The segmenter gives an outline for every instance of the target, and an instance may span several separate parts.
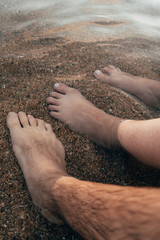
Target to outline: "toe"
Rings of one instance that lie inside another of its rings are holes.
[[[45,127],[47,131],[52,132],[53,132],[52,129],[52,128],[51,124],[49,124],[45,123]]]
[[[42,129],[45,129],[45,122],[44,121],[40,119],[36,119],[37,123],[37,126]]]
[[[108,67],[113,70],[117,69],[116,68],[115,66],[111,65],[108,66]]]
[[[55,111],[59,112],[59,106],[53,105],[49,105],[48,108],[50,111]]]
[[[108,74],[110,75],[112,72],[114,70],[109,67],[105,67],[104,69],[103,67],[103,71]]]
[[[96,70],[94,74],[96,78],[97,79],[101,81],[106,82],[108,83],[109,81],[109,76],[108,76],[104,74],[99,70]]]
[[[21,127],[17,113],[11,112],[10,112],[7,117],[7,125],[10,130],[14,129],[18,127]]]
[[[48,97],[46,100],[46,103],[49,104],[57,105],[58,107],[59,103],[59,99],[57,99],[52,97]]]
[[[117,70],[120,71],[122,70],[116,67]]]
[[[28,115],[28,120],[30,125],[32,126],[36,126],[37,125],[37,121],[36,120],[32,115]]]
[[[19,112],[18,114],[19,120],[23,127],[25,127],[29,126],[28,117],[27,119],[26,113],[22,112]]]
[[[58,92],[65,94],[67,94],[70,90],[71,88],[64,84],[60,83],[55,83],[54,85],[54,89]]]
[[[60,117],[60,113],[58,112],[51,111],[50,114],[53,118],[61,120]]]
[[[57,99],[61,99],[64,95],[57,92],[52,92],[51,91],[50,96],[56,98]]]

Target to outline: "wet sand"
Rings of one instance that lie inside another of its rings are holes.
[[[0,239],[29,239],[80,240],[81,237],[67,226],[58,227],[50,223],[42,216],[37,208],[33,205],[24,180],[22,172],[12,151],[9,133],[6,124],[6,116],[9,111],[24,111],[48,122],[52,124],[55,133],[64,146],[66,152],[67,172],[77,178],[90,181],[122,185],[137,186],[147,186],[160,187],[160,171],[144,166],[123,150],[117,151],[109,151],[97,146],[89,140],[87,136],[82,137],[75,133],[69,130],[67,126],[51,118],[48,112],[45,100],[49,93],[53,88],[54,83],[58,81],[63,82],[81,91],[84,96],[98,107],[109,113],[119,117],[133,119],[148,119],[160,116],[160,112],[146,106],[140,101],[134,97],[120,90],[98,82],[93,76],[93,72],[98,68],[100,69],[110,64],[114,65],[132,74],[155,79],[155,80],[160,81],[159,63],[158,59],[153,55],[160,46],[158,42],[136,37],[129,38],[121,37],[112,38],[114,37],[105,38],[99,41],[92,38],[82,42],[72,38],[69,31],[65,38],[58,36],[59,32],[66,31],[68,27],[56,30],[56,28],[40,28],[31,26],[19,31],[11,31],[3,29],[0,33],[0,40],[1,44],[0,53],[0,75],[1,91],[0,96],[1,112],[0,125],[1,145],[0,156],[1,162],[0,166],[1,184],[1,200],[0,204],[1,212]],[[21,15],[20,21],[30,18],[28,15]],[[149,56],[148,51],[153,51],[153,54]],[[75,26],[70,26],[70,28],[76,30]],[[143,54],[146,52],[147,57]]]

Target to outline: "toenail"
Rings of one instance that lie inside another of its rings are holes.
[[[14,112],[9,112],[8,115],[8,117],[13,117],[18,115]]]
[[[60,84],[59,83],[55,83],[54,86],[55,88],[59,88],[60,86]]]
[[[101,71],[99,70],[97,70],[95,71],[96,75],[100,76],[101,75]]]

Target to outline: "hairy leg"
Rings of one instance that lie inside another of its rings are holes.
[[[125,72],[123,72],[119,69],[111,65],[110,65],[102,70],[106,73],[105,74],[103,73],[99,70],[95,71],[94,76],[99,80],[111,85],[115,87],[117,87],[134,95],[141,99],[143,102],[153,107],[160,109],[160,82],[154,80],[142,78],[140,77],[134,76]]]
[[[92,239],[99,240],[104,239],[115,240],[128,240],[143,239],[148,240],[155,239],[159,239],[160,230],[159,226],[160,216],[159,212],[160,210],[160,196],[159,198],[160,191],[159,189],[127,187],[118,186],[80,181],[76,179],[63,177],[57,181],[53,189],[55,198],[66,220],[72,227],[75,230],[85,238],[89,240]]]
[[[7,123],[11,134],[11,138],[15,154],[22,169],[26,182],[34,203],[42,209],[42,213],[51,221],[60,224],[63,220],[68,222],[73,229],[74,229],[86,239],[108,239],[112,240],[131,239],[143,239],[147,240],[154,239],[159,239],[160,231],[159,225],[160,217],[159,210],[160,212],[159,189],[135,188],[109,185],[87,182],[78,180],[69,176],[65,171],[64,152],[62,145],[56,138],[50,126],[42,121],[22,112],[17,115],[16,113],[10,113],[7,118]]]

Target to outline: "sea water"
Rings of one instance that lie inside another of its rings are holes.
[[[141,35],[146,36],[150,38],[160,38],[160,0],[113,0],[115,1],[107,0],[41,0],[0,0],[0,14],[7,14],[20,12],[33,13],[34,11],[38,12],[43,12],[47,13],[43,19],[38,17],[31,20],[27,22],[23,25],[21,22],[17,23],[16,28],[21,28],[29,24],[38,23],[42,25],[48,24],[56,26],[60,26],[84,22],[106,22],[110,21],[119,22],[123,23],[120,28],[111,28],[104,25],[97,27],[93,26],[89,29],[92,31],[98,32],[98,34],[103,36],[106,34],[115,35],[122,34],[126,34],[131,36],[136,35]]]

